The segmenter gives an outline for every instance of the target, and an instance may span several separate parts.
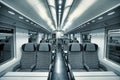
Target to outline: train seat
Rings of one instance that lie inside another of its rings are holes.
[[[51,62],[51,48],[50,43],[40,43],[39,45],[38,43],[37,50],[37,61],[35,70],[32,70],[37,72],[38,70],[38,72],[41,71],[48,71],[49,70],[49,66]]]
[[[17,69],[17,71],[22,72],[27,72],[32,71],[33,67],[34,68],[36,64],[36,48],[34,43],[25,43],[27,44],[23,44],[22,49],[22,55],[20,63],[19,69]]]
[[[83,69],[83,61],[82,57],[83,59],[82,54],[82,45],[78,43],[71,43],[69,46],[68,60],[69,64],[70,62],[71,67],[73,70],[78,69]]]
[[[84,55],[83,53],[84,64],[85,68],[89,71],[99,71],[102,69],[99,67],[103,67],[106,68],[99,63],[98,54],[97,49],[98,51],[98,46],[96,44],[92,43],[86,43],[84,46]]]

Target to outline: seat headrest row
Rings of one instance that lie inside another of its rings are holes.
[[[71,43],[69,47],[69,51],[82,51],[82,45],[78,43]]]
[[[89,44],[85,44],[84,49],[84,51],[92,52],[97,51],[98,47],[96,44],[92,43],[87,43]]]
[[[70,43],[69,46],[69,51],[82,51],[83,50],[88,52],[92,52],[97,51],[98,47],[96,44],[92,43],[88,43],[83,46],[81,45],[83,44],[75,43]]]
[[[23,44],[22,49],[24,52],[32,52],[36,51],[36,48],[34,43],[25,43],[27,44]]]
[[[39,44],[38,45],[37,50],[41,52],[43,51],[47,52],[45,51],[50,51],[51,49],[50,44],[48,43],[41,43]]]
[[[48,43],[41,43],[36,46],[36,44],[32,43],[25,43],[27,44],[23,44],[22,49],[24,52],[33,52],[37,50],[40,51],[50,51],[51,49],[50,48],[50,44]]]

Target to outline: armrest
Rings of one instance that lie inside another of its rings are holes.
[[[54,53],[57,51],[53,50],[51,52],[52,54],[56,54]]]
[[[13,71],[19,71],[19,70],[21,66],[19,63],[18,65],[16,65],[13,69]]]
[[[30,68],[32,72],[33,70],[36,66],[36,64],[33,64]]]
[[[84,68],[88,71],[89,71],[89,66],[86,64],[84,64]]]
[[[64,51],[63,50],[65,59],[68,63],[68,51]]]
[[[66,54],[69,52],[66,50],[62,51]]]
[[[100,64],[99,65],[100,69],[101,68],[105,71],[107,71],[107,69],[104,65]]]
[[[71,80],[75,80],[73,73],[71,69],[71,67],[69,63],[68,64],[68,70],[69,76]]]

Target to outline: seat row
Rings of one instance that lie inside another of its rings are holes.
[[[67,59],[70,64],[72,69],[74,70],[77,69],[75,70],[79,69],[83,70],[81,69],[86,69],[88,71],[99,71],[101,69],[100,66],[102,64],[99,63],[98,54],[97,49],[98,51],[98,46],[96,44],[92,43],[88,43],[83,45],[78,43],[70,43],[68,46],[68,50]]]
[[[22,56],[21,57],[19,69],[16,70],[19,71],[25,71],[23,72],[28,71],[39,71],[42,70],[40,71],[47,70],[49,69],[49,66],[51,62],[51,45],[48,43],[42,43],[38,44],[30,43],[25,43],[27,44],[23,44],[22,47]]]

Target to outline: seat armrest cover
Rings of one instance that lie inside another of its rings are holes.
[[[36,64],[34,64],[30,67],[31,69],[32,72],[33,70],[36,66]]]
[[[90,70],[88,65],[86,64],[84,64],[85,69],[88,71]]]
[[[99,67],[105,71],[107,71],[107,69],[104,65],[100,64],[99,63]]]
[[[20,64],[16,65],[13,69],[13,71],[19,71],[21,67],[21,65]]]

